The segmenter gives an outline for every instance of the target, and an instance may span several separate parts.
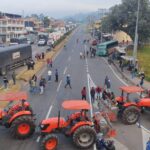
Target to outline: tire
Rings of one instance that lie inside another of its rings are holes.
[[[35,125],[34,121],[31,116],[21,116],[17,118],[12,122],[10,130],[10,132],[12,136],[13,137],[19,139],[25,139],[31,136],[31,134],[32,136],[35,130]]]
[[[124,124],[130,125],[134,124],[139,120],[140,114],[140,110],[135,106],[130,106],[126,108],[125,109],[122,114],[122,120]]]
[[[95,143],[96,139],[96,133],[94,129],[95,128],[93,128],[89,126],[85,125],[86,126],[82,126],[77,129],[76,130],[73,135],[73,141],[75,145],[79,148],[84,149],[86,149],[90,147]]]
[[[58,143],[58,139],[56,135],[52,134],[48,134],[45,136],[44,137],[41,142],[41,149],[44,150],[56,150]]]

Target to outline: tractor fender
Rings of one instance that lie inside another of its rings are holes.
[[[134,106],[138,107],[138,105],[134,102],[126,102],[128,103],[124,103],[123,106],[125,107]]]
[[[75,132],[76,129],[80,127],[85,125],[92,126],[94,124],[92,122],[88,121],[81,121],[77,123],[71,128],[69,133],[70,135]]]
[[[8,122],[10,124],[17,118],[24,115],[32,115],[30,111],[20,111],[18,112],[12,116]]]

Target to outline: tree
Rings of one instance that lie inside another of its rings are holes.
[[[111,11],[107,17],[102,24],[104,25],[104,24],[108,23],[109,25],[110,30],[115,30],[113,31],[120,30],[121,30],[127,33],[132,37],[130,38],[134,39],[135,34],[135,30],[137,13],[137,8],[138,0],[122,0],[122,4],[118,5],[116,5],[110,9]],[[138,30],[139,36],[139,41],[141,42],[145,42],[150,36],[150,9],[149,0],[140,0],[140,5],[139,22],[139,26]]]
[[[46,28],[48,28],[50,24],[50,20],[49,17],[45,16],[47,17],[44,17],[43,21],[45,29]]]

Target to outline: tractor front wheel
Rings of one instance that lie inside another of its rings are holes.
[[[12,122],[10,130],[11,135],[15,138],[20,139],[25,139],[29,137],[34,133],[35,129],[35,125],[34,121],[31,116],[21,116],[19,117]]]
[[[56,149],[58,144],[58,140],[57,136],[52,134],[49,134],[47,135],[42,139],[41,144],[41,149],[44,150],[55,150]]]
[[[123,123],[127,124],[128,125],[134,124],[139,120],[140,114],[140,110],[135,106],[130,106],[126,108],[125,108],[122,114],[122,119]]]
[[[94,128],[91,127],[86,125],[87,126],[82,126],[80,127],[74,132],[73,137],[73,141],[76,146],[82,149],[86,149],[90,147],[95,143],[96,137],[96,133],[94,129]]]

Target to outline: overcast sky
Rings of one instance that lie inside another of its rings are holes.
[[[121,2],[121,0],[0,0],[0,11],[5,12],[23,14],[24,11],[24,15],[29,15],[33,13],[37,13],[38,14],[42,13],[49,16],[58,18],[66,16],[70,16],[77,13],[84,13],[98,10],[98,8],[108,8],[112,6]]]

